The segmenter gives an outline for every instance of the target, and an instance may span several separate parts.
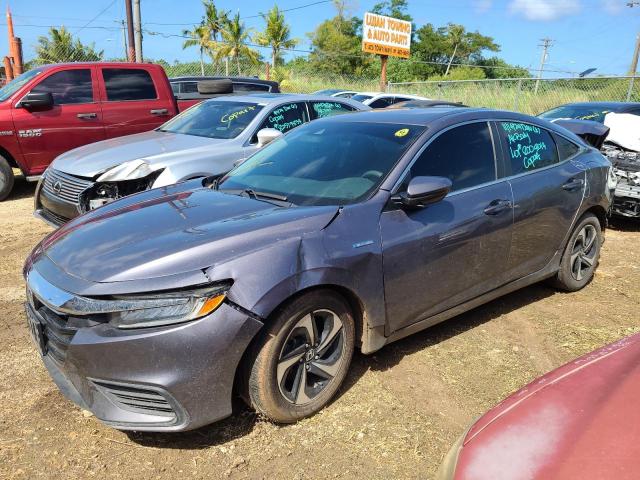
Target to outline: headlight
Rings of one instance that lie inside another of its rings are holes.
[[[120,308],[107,314],[110,323],[117,328],[126,329],[161,326],[185,322],[203,317],[215,311],[225,299],[228,285],[209,289],[204,289],[185,292],[180,292],[146,296],[126,296],[114,298],[113,303],[120,302]]]
[[[143,178],[149,175],[154,171],[149,163],[141,159],[137,159],[123,163],[112,168],[103,173],[97,180],[97,182],[113,182]]]

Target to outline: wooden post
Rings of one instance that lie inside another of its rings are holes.
[[[380,55],[381,64],[380,87],[380,91],[382,92],[386,92],[387,86],[387,66],[388,56],[386,55]]]
[[[266,78],[266,80],[270,80],[270,64],[267,62],[265,62]]]
[[[136,62],[135,43],[135,39],[133,21],[132,0],[125,0],[126,17],[128,37],[128,49],[127,62]]]

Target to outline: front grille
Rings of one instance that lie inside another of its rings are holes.
[[[120,408],[138,413],[162,416],[177,419],[176,412],[164,395],[157,391],[140,386],[118,384],[96,380],[92,380],[93,384],[114,403]]]
[[[80,194],[93,185],[93,181],[67,174],[51,168],[48,168],[44,174],[43,187],[44,191],[50,195],[67,202],[76,205],[79,203]]]
[[[56,213],[42,206],[40,210],[40,215],[47,221],[54,225],[54,226],[58,227],[68,222],[70,219]]]
[[[30,310],[30,314],[37,318],[42,326],[44,354],[49,355],[55,360],[60,363],[64,363],[68,347],[78,329],[70,325],[68,316],[56,312],[43,304],[28,291],[27,296],[28,302],[26,308]]]

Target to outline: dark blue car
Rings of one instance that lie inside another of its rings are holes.
[[[265,147],[222,178],[195,180],[126,197],[77,218],[45,238],[27,259],[24,271],[27,282],[27,315],[33,338],[53,379],[68,397],[118,429],[177,431],[194,428],[231,415],[233,393],[239,393],[253,408],[277,422],[293,422],[317,412],[333,398],[345,378],[355,348],[368,355],[386,345],[519,288],[548,279],[559,288],[572,292],[585,286],[594,276],[611,199],[607,182],[610,166],[606,158],[568,130],[537,118],[509,112],[462,108],[442,108],[363,112],[317,120],[296,129]]]

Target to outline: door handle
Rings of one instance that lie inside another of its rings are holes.
[[[571,191],[576,190],[580,188],[584,185],[584,180],[582,179],[576,178],[572,178],[562,185],[563,190]]]
[[[77,116],[77,118],[82,119],[92,119],[97,118],[97,114],[95,113],[78,113]]]
[[[150,112],[153,115],[161,116],[162,115],[167,115],[168,113],[168,109],[164,108],[160,109],[151,109]]]
[[[489,204],[484,210],[485,215],[496,215],[504,211],[511,209],[512,205],[511,201],[502,199],[496,199]]]

